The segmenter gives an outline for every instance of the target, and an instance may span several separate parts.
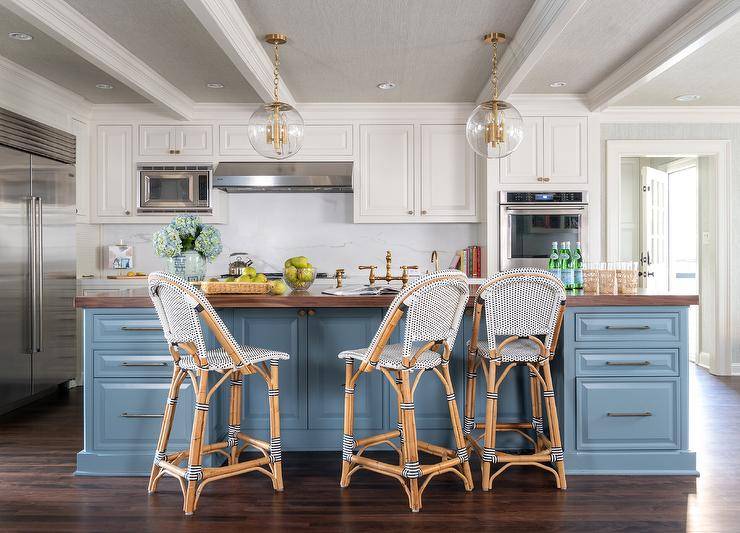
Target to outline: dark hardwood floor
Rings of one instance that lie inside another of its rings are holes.
[[[216,482],[206,488],[195,516],[186,518],[181,511],[181,496],[175,480],[165,478],[157,495],[147,496],[145,478],[98,478],[73,476],[75,456],[82,443],[82,394],[80,388],[37,403],[0,418],[0,531],[254,531],[397,531],[403,529],[432,531],[692,531],[711,532],[740,531],[740,378],[719,378],[693,367],[691,447],[698,452],[700,477],[619,477],[569,476],[567,492],[556,491],[549,475],[531,468],[511,469],[497,482],[495,492],[465,492],[457,478],[437,478],[425,493],[423,511],[412,515],[396,481],[368,472],[357,473],[349,490],[339,489],[339,454],[284,453],[285,493],[275,495],[267,478],[255,473]],[[479,484],[478,465],[473,469]]]

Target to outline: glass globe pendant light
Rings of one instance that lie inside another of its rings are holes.
[[[272,159],[284,159],[298,152],[302,147],[304,136],[304,122],[297,110],[290,105],[279,100],[279,46],[287,42],[287,36],[280,34],[267,34],[264,40],[274,46],[274,78],[273,101],[259,107],[250,118],[248,126],[248,134],[251,145],[259,154]]]
[[[484,36],[483,40],[487,43],[492,45],[492,68],[491,77],[492,99],[479,104],[468,118],[466,126],[466,133],[467,141],[475,152],[482,156],[490,159],[506,157],[518,148],[524,136],[522,115],[509,103],[498,99],[498,81],[497,44],[505,40],[505,35],[501,33],[491,33]]]

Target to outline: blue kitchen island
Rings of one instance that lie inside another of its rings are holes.
[[[688,306],[698,304],[698,296],[640,293],[636,295],[570,295],[553,370],[568,474],[655,474],[696,475],[696,455],[688,449]],[[209,298],[238,342],[288,352],[292,359],[280,363],[280,402],[283,450],[336,450],[338,470],[343,424],[344,365],[336,356],[344,349],[368,346],[392,298],[385,296],[327,296],[314,291],[307,294],[271,295],[222,295]],[[76,298],[76,307],[83,309],[85,413],[84,449],[78,453],[77,475],[149,475],[173,364],[153,308],[144,289],[127,289]],[[395,429],[396,411],[390,388],[380,373],[372,372],[359,379],[355,400],[355,425],[357,437]],[[422,439],[452,445],[447,402],[439,381],[430,377],[421,381],[415,399],[418,430]],[[260,379],[245,378],[242,428],[260,438],[267,438],[268,412],[266,386]],[[528,377],[524,370],[507,381],[500,392],[499,421],[529,420]],[[172,448],[188,446],[192,417],[193,387],[186,380],[183,384],[170,442]],[[472,331],[472,314],[468,308],[454,348],[451,369],[463,413],[465,348]],[[217,441],[225,434],[227,404],[217,395],[208,420],[207,439]],[[505,433],[497,440],[501,449],[518,449],[524,444],[514,433]],[[483,421],[485,387],[478,386],[477,422]],[[391,342],[398,342],[401,330],[397,330]]]

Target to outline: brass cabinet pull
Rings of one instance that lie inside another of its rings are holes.
[[[608,412],[607,415],[609,417],[648,417],[652,416],[652,413],[648,411],[643,412],[630,413],[626,412]]]
[[[544,178],[542,177],[537,177],[537,181],[542,182],[544,181]]]
[[[121,326],[121,330],[124,331],[161,331],[161,327],[141,327],[125,326]]]
[[[648,325],[630,326],[608,325],[604,329],[611,330],[649,330],[650,326]]]
[[[172,149],[170,149],[169,152],[170,155],[174,154],[174,150]]]
[[[422,210],[421,213],[421,215],[426,215],[427,213],[427,211],[426,210]]]
[[[317,312],[313,309],[309,309],[307,312],[308,316],[314,316],[316,313]]]
[[[407,212],[408,215],[413,215],[414,213],[414,211],[412,210],[410,210],[408,211]]]
[[[134,413],[122,412],[120,416],[126,418],[163,418],[165,413]]]
[[[542,181],[547,182],[551,181],[550,180],[550,178],[548,177],[544,177],[543,176]]]
[[[130,216],[131,212],[130,210],[126,210],[125,209],[124,214],[128,216],[129,214]]]
[[[168,362],[148,362],[134,363],[126,361],[120,362],[120,366],[127,367],[163,367],[167,366]]]
[[[297,311],[298,316],[302,317],[306,315],[306,311],[302,309],[301,309]]]
[[[176,149],[175,152],[175,154],[179,154],[182,152],[178,149]]]
[[[605,365],[612,366],[647,366],[652,363],[649,361],[606,361]]]

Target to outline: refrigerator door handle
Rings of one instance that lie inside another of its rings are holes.
[[[37,231],[36,225],[37,221],[36,212],[36,197],[32,196],[28,198],[29,215],[29,234],[30,274],[29,278],[30,294],[30,318],[28,332],[28,351],[29,355],[34,353],[36,348],[37,310],[37,259],[36,255],[37,251],[36,241]]]
[[[37,248],[36,255],[37,267],[36,265],[37,283],[37,312],[38,316],[37,321],[36,337],[37,339],[35,352],[41,352],[43,349],[43,292],[44,268],[43,245],[43,203],[41,197],[36,197],[37,208],[36,211],[38,219],[36,226],[36,244]]]

